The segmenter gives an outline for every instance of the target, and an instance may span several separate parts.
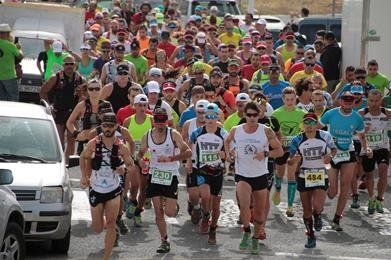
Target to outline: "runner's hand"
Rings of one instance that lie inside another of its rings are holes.
[[[89,187],[90,183],[90,182],[89,178],[85,177],[82,177],[80,180],[80,188],[84,189],[88,187]]]
[[[81,131],[77,136],[77,139],[75,140],[80,141],[84,141],[88,139],[88,135],[90,130],[85,130]]]
[[[329,164],[331,162],[332,158],[333,157],[329,154],[326,154],[323,159],[324,164]]]
[[[188,174],[192,173],[193,169],[192,165],[192,161],[191,160],[187,160],[185,166],[185,168]]]
[[[373,158],[373,152],[371,148],[367,148],[366,153],[369,159]]]
[[[220,151],[219,154],[220,159],[224,160],[226,157],[226,155],[224,151]]]
[[[125,168],[121,166],[120,166],[116,168],[115,172],[120,175],[124,175],[126,172]]]
[[[157,162],[161,163],[170,162],[172,161],[171,157],[167,156],[161,156],[157,158]]]
[[[231,163],[233,163],[235,160],[235,155],[234,150],[229,151],[231,152],[226,152],[226,156],[227,156],[226,160]]]
[[[264,159],[265,157],[265,152],[263,151],[259,151],[261,152],[256,153],[253,158],[254,160],[258,160],[260,161]]]

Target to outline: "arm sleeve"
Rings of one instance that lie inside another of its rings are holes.
[[[301,139],[301,135],[297,135],[299,136],[294,137],[291,144],[289,148],[289,156],[292,157],[295,155],[298,149]]]

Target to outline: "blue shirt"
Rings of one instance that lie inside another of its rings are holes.
[[[321,117],[320,122],[323,126],[328,125],[329,132],[335,140],[336,147],[341,150],[346,151],[348,150],[353,151],[352,138],[355,133],[364,133],[364,123],[363,119],[359,113],[353,110],[349,115],[342,114],[339,107],[326,111]]]
[[[277,109],[283,105],[282,95],[283,89],[289,86],[290,86],[289,82],[283,81],[278,81],[278,85],[271,85],[269,80],[262,85],[263,90],[263,94],[268,98],[268,101],[273,108],[273,109]]]
[[[196,117],[196,112],[194,108],[194,105],[193,105],[189,107],[181,114],[179,121],[178,126],[182,128],[185,122],[188,120],[192,119]]]

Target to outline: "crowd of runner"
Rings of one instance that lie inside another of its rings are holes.
[[[267,21],[261,18],[254,22],[252,14],[246,14],[244,22],[226,13],[224,17],[217,17],[217,7],[196,6],[194,14],[182,23],[177,1],[164,0],[158,8],[152,9],[149,3],[143,3],[138,10],[133,9],[131,1],[115,2],[113,10],[99,9],[94,1],[85,6],[85,32],[80,50],[71,50],[61,42],[47,40],[38,65],[45,82],[39,95],[52,105],[54,117],[67,159],[76,152],[80,155],[81,187],[89,189],[93,229],[99,233],[106,229],[105,260],[109,257],[120,236],[129,232],[123,218],[133,219],[135,227],[143,226],[142,214],[153,205],[161,242],[157,253],[170,252],[170,243],[165,216],[172,217],[178,213],[178,187],[180,168],[187,172],[188,212],[192,223],[199,226],[199,232],[207,235],[208,244],[216,244],[224,174],[234,174],[237,202],[240,210],[239,223],[243,225],[243,236],[238,248],[259,254],[259,239],[266,239],[265,225],[270,207],[270,198],[274,205],[280,205],[283,177],[287,172],[287,217],[293,217],[296,189],[299,193],[307,235],[306,248],[316,247],[315,231],[322,230],[322,213],[327,195],[331,199],[339,195],[331,226],[337,231],[342,231],[341,221],[348,198],[352,196],[352,208],[360,207],[358,188],[369,189],[368,214],[382,214],[389,160],[389,122],[391,101],[388,91],[389,79],[380,72],[376,60],[370,60],[366,67],[340,67],[342,54],[333,31],[317,31],[315,42],[306,42],[306,37],[298,33],[297,23],[289,23],[276,38],[266,29]],[[0,60],[0,99],[17,100],[14,62],[21,59],[23,47],[10,42],[10,26],[0,25],[0,48],[4,53]],[[374,188],[374,171],[377,165],[379,175],[376,192]]]

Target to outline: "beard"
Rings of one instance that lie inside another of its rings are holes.
[[[237,72],[229,72],[229,76],[235,77],[238,76],[239,73]]]
[[[113,131],[114,132],[109,131],[105,131],[104,134],[104,136],[108,138],[113,137],[115,132]]]

